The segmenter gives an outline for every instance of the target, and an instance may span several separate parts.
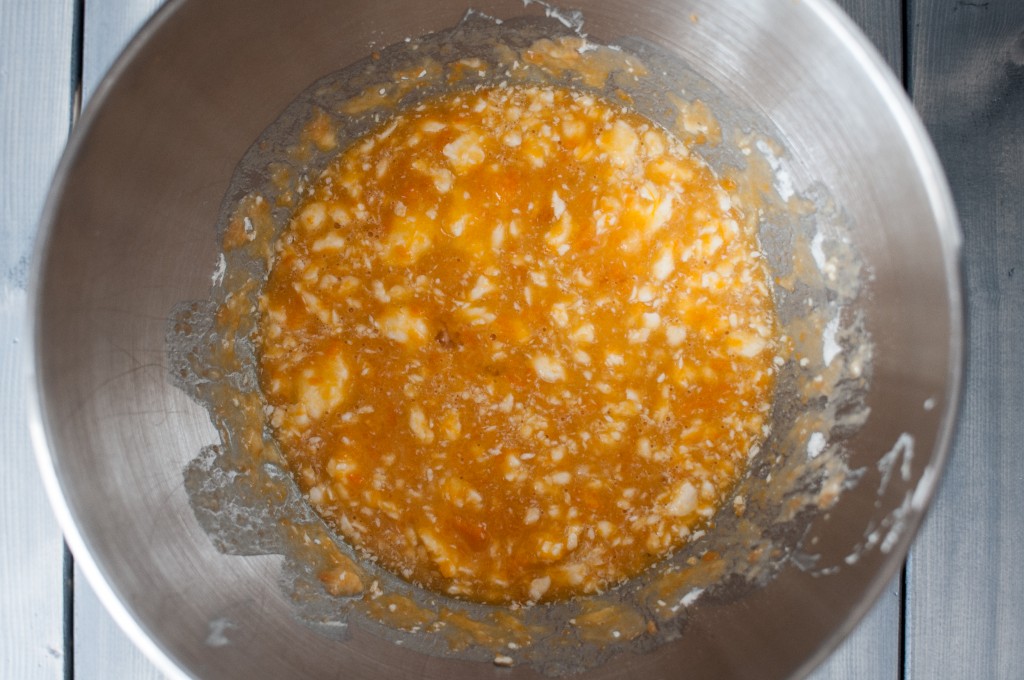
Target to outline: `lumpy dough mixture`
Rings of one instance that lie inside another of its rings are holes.
[[[277,244],[273,267],[261,299],[260,369],[273,431],[310,503],[335,529],[379,563],[413,581],[448,594],[491,603],[532,603],[599,591],[636,574],[709,526],[763,435],[771,405],[776,344],[773,303],[755,236],[740,225],[742,205],[695,153],[644,118],[593,95],[559,88],[519,86],[450,94],[398,114],[335,158],[298,209]]]

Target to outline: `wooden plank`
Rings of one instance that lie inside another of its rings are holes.
[[[86,106],[97,86],[129,41],[163,2],[163,0],[90,0],[86,5],[86,10],[84,26],[82,75],[83,101]]]
[[[135,680],[160,680],[164,676],[127,637],[103,606],[81,572],[76,568],[74,604],[74,654],[75,677],[87,680],[106,678],[131,678]],[[83,106],[87,107],[91,96],[103,77],[127,43],[143,24],[161,4],[161,0],[89,0],[85,5],[82,72]]]
[[[902,0],[837,0],[837,4],[849,15],[871,41],[896,75],[897,79],[901,77],[903,62]]]
[[[812,680],[858,680],[868,678],[875,680],[895,679],[899,677],[899,641],[901,594],[900,580],[897,576],[887,587],[874,607],[858,626],[833,654],[814,672],[808,677]]]
[[[899,678],[901,598],[900,579],[896,578],[887,588],[872,610],[844,642],[810,677],[814,680],[858,679],[863,678],[894,679]],[[838,4],[859,26],[880,52],[898,79],[902,71],[902,16],[900,0],[839,0]]]
[[[1024,672],[1024,530],[1021,525],[1021,508],[1024,504],[1024,459],[1019,450],[1024,437],[1024,361],[1024,87],[1024,4],[1017,0],[915,0],[911,1],[911,82],[915,103],[938,149],[954,194],[963,227],[968,339],[966,383],[952,458],[936,500],[911,555],[908,569],[907,678],[919,680],[938,678],[1023,678]]]
[[[70,119],[70,68],[74,15],[72,2],[37,2],[33,0],[5,1],[0,12],[0,160],[0,296],[0,604],[0,677],[32,680],[62,677],[64,670],[63,586],[63,546],[61,535],[44,493],[30,443],[27,422],[24,336],[27,330],[26,289],[29,262],[38,219],[52,173],[64,144]]]
[[[75,577],[75,677],[84,680],[97,680],[105,678],[130,678],[134,680],[160,680],[165,677],[141,651],[130,640],[109,615],[93,590],[87,583],[81,571],[76,568]]]

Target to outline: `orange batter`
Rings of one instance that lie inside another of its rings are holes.
[[[322,175],[278,242],[274,265],[261,300],[260,368],[272,426],[298,481],[319,513],[355,545],[402,576],[449,594],[495,603],[546,601],[603,589],[637,573],[702,530],[729,493],[762,435],[770,408],[776,343],[773,304],[755,237],[741,227],[738,201],[697,155],[648,121],[595,96],[558,88],[520,86],[451,94],[398,115],[342,153]]]

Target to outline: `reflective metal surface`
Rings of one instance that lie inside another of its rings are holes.
[[[202,446],[217,439],[205,412],[168,382],[164,343],[168,313],[178,302],[206,296],[217,252],[213,229],[234,166],[261,131],[314,79],[365,56],[371,49],[455,24],[466,11],[464,3],[362,3],[325,0],[296,6],[267,0],[243,3],[172,2],[146,27],[98,90],[64,157],[43,221],[34,274],[34,433],[46,482],[69,541],[90,581],[127,630],[170,673],[207,677],[443,678],[534,675],[530,668],[503,669],[418,655],[355,629],[344,644],[326,639],[296,621],[277,584],[279,558],[221,556],[194,520],[182,483],[182,469]],[[886,502],[913,500],[887,553],[877,549],[830,577],[788,568],[771,584],[736,601],[719,603],[688,623],[679,640],[642,655],[620,656],[587,677],[783,677],[808,671],[850,629],[899,566],[942,467],[956,404],[962,346],[957,225],[942,173],[909,105],[870,47],[832,6],[816,0],[793,3],[658,0],[645,2],[581,2],[587,32],[603,42],[636,35],[676,52],[739,104],[765,112],[782,133],[790,154],[823,181],[854,227],[854,237],[871,270],[867,309],[876,346],[868,425],[854,439],[853,465],[870,466],[906,431],[914,437],[912,475],[894,481]],[[822,559],[834,562],[863,535],[876,504],[875,489],[857,488],[821,519]],[[512,0],[473,4],[494,17],[511,17],[536,8]]]

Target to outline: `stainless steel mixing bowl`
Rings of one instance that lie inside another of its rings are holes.
[[[206,413],[169,383],[164,344],[168,314],[180,301],[207,296],[217,246],[213,229],[235,165],[264,128],[313,80],[368,55],[370,50],[456,24],[467,9],[462,0],[363,2],[347,0],[212,2],[170,1],[141,32],[105,79],[77,128],[58,171],[41,226],[34,276],[33,427],[43,475],[75,556],[105,604],[133,638],[168,674],[218,678],[344,677],[383,678],[532,677],[535,672],[423,655],[357,629],[340,643],[298,623],[278,585],[279,557],[220,555],[196,521],[183,488],[182,469],[201,447],[217,439]],[[851,238],[869,266],[863,306],[875,348],[867,424],[850,440],[850,466],[871,471],[905,432],[914,444],[905,476],[894,474],[884,498],[868,483],[844,493],[835,507],[815,520],[822,563],[841,565],[831,575],[787,565],[770,584],[695,612],[677,640],[641,654],[625,654],[587,673],[587,677],[783,677],[808,672],[854,626],[899,567],[942,469],[956,407],[962,346],[958,224],[938,161],[905,96],[866,40],[828,0],[770,3],[759,0],[578,0],[588,33],[606,42],[637,36],[680,56],[731,100],[771,118],[794,162],[794,182],[822,181],[851,226]],[[845,565],[843,552],[867,539],[880,512],[903,510],[883,530],[890,541]],[[472,6],[498,18],[544,10],[522,0],[482,0]]]

